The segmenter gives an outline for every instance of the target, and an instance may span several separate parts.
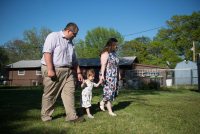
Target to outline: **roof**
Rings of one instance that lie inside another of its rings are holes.
[[[100,66],[100,59],[98,58],[80,58],[79,61],[79,65],[82,66]],[[124,66],[128,65],[132,65],[134,63],[138,63],[138,60],[136,56],[132,56],[134,57],[123,57],[119,58],[119,65],[124,65]]]
[[[197,63],[196,62],[188,61],[184,61],[177,63],[177,64],[175,68],[176,69],[186,69],[184,68],[191,69],[197,69]]]
[[[7,67],[12,68],[40,68],[41,66],[41,61],[39,60],[23,60],[16,62],[12,64],[7,65]]]
[[[79,61],[79,66],[100,66],[100,59],[98,58],[81,58],[77,61]]]
[[[16,62],[12,64],[7,65],[8,68],[37,68],[41,67],[41,61],[39,60],[22,60],[17,62]],[[85,67],[90,66],[90,67],[95,66],[100,66],[100,59],[98,58],[80,58],[79,60],[78,58],[79,64],[81,67]],[[133,64],[134,63],[138,63],[137,57],[135,56],[131,57],[123,57],[119,58],[120,61],[119,62],[120,67],[121,65],[128,66]]]
[[[138,60],[136,56],[131,56],[133,57],[121,57],[119,63],[119,65],[132,65],[134,63],[138,63]]]

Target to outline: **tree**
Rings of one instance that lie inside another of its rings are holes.
[[[139,37],[135,39],[134,40],[146,45],[150,43],[151,41],[152,40],[148,37],[142,36],[143,37]]]
[[[4,45],[5,50],[7,53],[9,61],[9,63],[12,63],[21,60],[33,60],[40,59],[42,55],[42,47],[44,43],[46,36],[52,31],[46,28],[41,28],[39,32],[34,28],[33,29],[24,31],[24,39],[22,40],[16,39],[18,40],[13,40],[9,41],[6,43]]]
[[[4,74],[5,72],[5,64],[6,66],[9,62],[9,60],[8,56],[7,51],[4,51],[6,50],[2,47],[0,47],[0,78],[2,75],[6,75]]]
[[[24,39],[27,44],[27,46],[28,44],[30,49],[29,52],[34,55],[32,55],[32,59],[37,59],[41,58],[42,54],[42,49],[45,39],[47,36],[51,31],[50,29],[45,28],[41,28],[39,32],[34,28],[33,29],[24,31]]]
[[[11,63],[15,62],[19,60],[24,60],[25,57],[25,59],[32,55],[28,54],[26,53],[28,53],[30,49],[26,48],[29,46],[22,40],[11,40],[13,41],[8,41],[8,42],[4,44],[4,47],[9,59],[9,63]]]
[[[167,22],[168,28],[163,28],[160,30],[159,31],[156,37],[156,40],[163,41],[167,41],[172,43],[169,47],[175,51],[179,55],[184,55],[186,59],[191,60],[192,58],[192,53],[190,49],[192,48],[192,42],[195,41],[200,41],[200,10],[199,12],[195,12],[191,14],[193,15],[183,15],[179,16],[177,15],[172,17],[170,21],[169,19]],[[199,46],[197,46],[197,53],[199,53],[200,51]],[[195,43],[198,45],[199,45],[199,43]]]
[[[106,43],[109,38],[113,37],[117,39],[118,40],[119,48],[122,43],[123,43],[124,39],[122,35],[114,29],[110,28],[96,27],[98,28],[92,29],[93,30],[87,32],[87,34],[85,38],[85,41],[80,40],[77,44],[76,48],[78,57],[81,58],[95,58],[99,57],[99,55]]]
[[[149,44],[151,45],[148,45],[147,49],[148,55],[146,57],[145,63],[147,64],[158,65],[163,67],[167,67],[168,66],[167,63],[168,61],[171,65],[170,66],[170,68],[174,68],[177,62],[181,62],[179,61],[181,60],[174,50],[168,47],[170,45],[169,42],[161,42],[157,41],[153,41]]]
[[[125,42],[124,46],[123,44],[122,46],[122,50],[121,54],[123,57],[130,56],[136,56],[140,59],[139,60],[140,63],[144,63],[146,59],[145,58],[147,55],[147,50],[146,52],[147,47],[146,45],[142,43],[135,40],[133,40],[131,41]]]
[[[167,66],[166,62],[169,62],[171,64],[170,67],[175,67],[176,63],[180,61],[180,58],[176,54],[173,49],[168,48],[170,42],[166,42],[152,41],[148,43],[148,45],[141,43],[143,42],[138,42],[138,40],[134,39],[136,40],[129,41],[122,45],[122,56],[137,56],[139,60],[140,63],[144,64],[155,65],[164,67],[168,67]]]

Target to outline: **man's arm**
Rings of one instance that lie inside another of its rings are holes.
[[[48,70],[47,75],[49,77],[54,77],[55,76],[55,72],[53,64],[53,60],[52,55],[51,53],[45,52],[44,55],[45,62],[47,66],[47,72]]]

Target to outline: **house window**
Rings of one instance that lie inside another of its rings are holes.
[[[24,69],[20,69],[19,71],[18,69],[18,75],[25,75],[25,70]]]
[[[36,70],[36,75],[41,75],[41,73],[42,75],[41,70]]]

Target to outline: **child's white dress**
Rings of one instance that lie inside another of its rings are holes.
[[[85,83],[86,81],[86,86],[82,91],[82,98],[81,103],[82,107],[86,108],[91,107],[92,93],[92,91],[93,87],[97,87],[99,85],[95,83],[90,81],[91,80],[86,80]]]

